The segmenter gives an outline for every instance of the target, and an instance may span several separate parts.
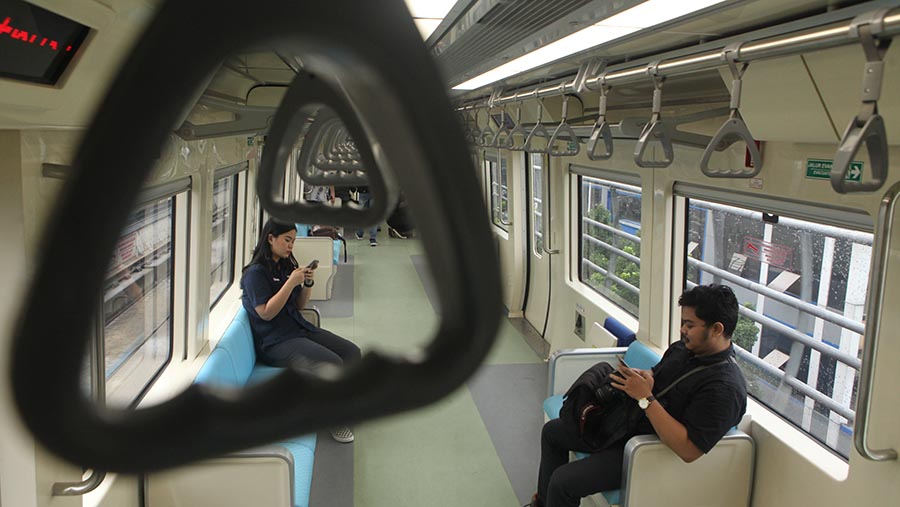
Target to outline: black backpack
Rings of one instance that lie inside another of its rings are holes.
[[[637,434],[636,428],[640,419],[644,414],[635,401],[622,392],[615,389],[615,394],[603,396],[605,403],[600,403],[596,391],[602,388],[609,389],[609,375],[615,370],[611,364],[602,362],[595,365],[581,375],[573,384],[566,393],[559,416],[569,431],[580,436],[587,445],[595,452],[627,439]]]

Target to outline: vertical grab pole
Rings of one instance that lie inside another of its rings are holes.
[[[897,452],[893,449],[871,449],[868,445],[868,423],[871,410],[871,390],[874,383],[875,369],[878,349],[877,344],[880,333],[886,274],[886,260],[891,250],[891,235],[893,231],[893,219],[897,199],[900,194],[900,182],[893,185],[882,198],[878,218],[879,228],[875,232],[869,280],[869,295],[866,302],[866,313],[868,317],[864,337],[864,349],[858,389],[858,398],[854,431],[854,446],[861,456],[872,461],[891,461],[897,459]]]

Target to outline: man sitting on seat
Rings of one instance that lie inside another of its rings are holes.
[[[581,498],[596,493],[620,488],[622,476],[622,463],[626,441],[633,435],[654,433],[685,462],[692,462],[711,450],[720,439],[739,422],[746,409],[746,386],[740,370],[735,361],[731,337],[738,321],[738,302],[731,288],[722,285],[696,286],[682,295],[678,302],[681,307],[681,341],[670,346],[659,363],[650,370],[633,369],[621,364],[610,377],[612,386],[638,402],[644,413],[631,434],[604,449],[591,449],[578,434],[572,433],[559,418],[545,423],[542,433],[541,461],[538,480],[538,490],[530,505],[534,507],[578,507]],[[703,366],[707,367],[685,378],[658,401],[654,396],[685,374]],[[589,457],[569,463],[569,450],[592,453]]]

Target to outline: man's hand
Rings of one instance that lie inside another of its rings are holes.
[[[652,371],[631,368],[622,363],[618,366],[618,370],[610,375],[611,385],[615,388],[626,393],[630,397],[635,400],[651,396],[654,383]]]

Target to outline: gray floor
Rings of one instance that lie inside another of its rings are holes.
[[[417,273],[420,279],[426,294],[436,315],[441,315],[440,309],[439,300],[429,268],[426,257],[423,255],[411,255],[410,257]]]
[[[353,256],[348,256],[348,263],[342,263],[338,265],[338,269],[334,279],[332,290],[332,296],[331,300],[317,301],[310,302],[320,313],[321,317],[326,318],[348,318],[354,316],[354,279],[355,269]]]
[[[491,439],[517,497],[522,504],[528,502],[536,489],[537,472],[540,461],[540,435],[543,424],[543,414],[539,409],[547,393],[547,366],[543,363],[533,364],[511,364],[485,365],[468,384],[469,389]]]
[[[326,431],[319,434],[309,507],[517,507],[527,502],[535,489],[539,458],[540,432],[543,423],[540,405],[546,393],[546,365],[533,350],[520,330],[503,316],[494,346],[477,374],[454,393],[428,407],[362,423],[355,427],[356,442],[348,445],[334,442]],[[379,238],[379,247],[373,248],[362,242],[350,242],[350,250],[357,258],[339,269],[331,302],[318,302],[324,327],[361,345],[366,350],[375,347],[390,347],[401,352],[418,345],[420,336],[439,322],[437,294],[421,246],[414,241]]]
[[[322,431],[317,434],[317,439],[310,496],[310,507],[353,507],[354,503],[353,494],[354,489],[353,478],[353,443],[348,444],[340,443],[333,440],[328,431]]]

